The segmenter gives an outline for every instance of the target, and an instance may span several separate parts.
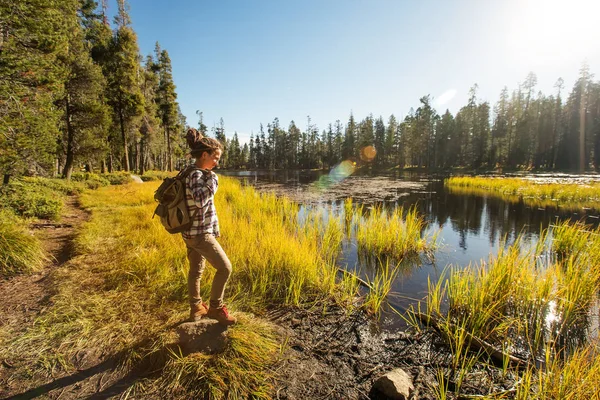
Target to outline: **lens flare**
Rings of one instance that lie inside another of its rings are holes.
[[[331,186],[341,182],[354,173],[356,169],[356,162],[345,160],[334,166],[330,171],[329,174],[321,176],[313,185],[313,190],[322,191],[327,189]]]
[[[372,161],[375,157],[377,153],[377,151],[374,146],[368,145],[370,146],[363,147],[360,152],[360,157],[362,161],[368,162]]]

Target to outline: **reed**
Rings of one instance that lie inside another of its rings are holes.
[[[505,354],[503,373],[509,373],[508,358],[519,348],[518,354],[534,365],[540,354],[546,355],[546,369],[538,369],[532,366],[521,375],[520,398],[528,398],[524,393],[536,393],[536,398],[575,398],[579,397],[560,397],[569,393],[587,392],[587,381],[596,378],[597,366],[581,363],[580,351],[587,345],[586,329],[589,325],[588,312],[598,297],[600,282],[599,258],[600,248],[597,232],[580,224],[563,223],[541,234],[536,247],[524,246],[521,236],[511,246],[501,245],[497,256],[492,256],[485,262],[462,269],[448,268],[436,284],[430,283],[426,304],[426,315],[439,321],[437,325],[448,342],[453,355],[452,368],[458,371],[469,369],[469,349],[473,337],[484,341]],[[572,361],[578,370],[577,377],[569,377],[563,381],[550,378],[570,373],[566,370]],[[417,324],[417,318],[407,317],[408,323]],[[553,386],[548,391],[542,385]],[[454,381],[461,381],[459,373]],[[547,257],[549,251],[555,256]]]
[[[398,274],[399,270],[399,264],[391,264],[390,260],[386,259],[385,261],[378,260],[378,267],[373,278],[366,280],[370,287],[365,299],[364,306],[367,311],[375,315],[380,315],[383,306],[388,296],[391,291],[392,285]]]
[[[368,214],[356,221],[356,236],[359,251],[375,257],[389,257],[398,262],[402,260],[405,256],[431,250],[435,245],[434,240],[427,240],[432,238],[424,235],[425,223],[422,217],[417,214],[416,208],[412,208],[405,213],[403,208],[397,208],[389,212],[380,207],[374,207]]]
[[[469,177],[452,177],[445,180],[445,184],[452,192],[464,194],[474,194],[481,195],[492,194],[511,202],[521,201],[533,207],[540,207],[553,206],[571,210],[586,208],[600,209],[600,183],[576,184],[554,183],[539,183],[532,180],[513,178]]]
[[[516,388],[515,400],[533,399],[550,399],[554,400],[571,399],[598,399],[598,382],[600,382],[600,354],[598,354],[599,342],[588,344],[578,349],[565,361],[558,359],[552,359],[546,366],[546,370],[540,370],[530,366],[523,374]]]

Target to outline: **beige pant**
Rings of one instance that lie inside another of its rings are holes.
[[[210,307],[221,307],[223,304],[223,299],[225,287],[232,270],[231,262],[216,239],[212,234],[205,234],[188,239],[184,239],[187,249],[187,255],[190,265],[188,277],[188,286],[189,300],[192,305],[201,302],[200,289],[200,283],[206,260],[217,270],[212,283],[210,298]]]

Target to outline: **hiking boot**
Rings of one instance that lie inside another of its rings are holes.
[[[208,313],[208,307],[204,302],[200,302],[202,303],[191,304],[190,317],[190,321],[195,322],[199,320]]]
[[[234,317],[229,315],[228,309],[224,306],[218,308],[212,307],[209,308],[206,317],[217,320],[220,323],[226,325],[232,325],[236,323],[237,319]]]

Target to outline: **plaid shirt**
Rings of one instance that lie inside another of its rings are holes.
[[[186,203],[191,215],[196,212],[191,228],[189,230],[182,232],[183,238],[187,239],[204,234],[212,234],[216,237],[220,237],[219,224],[216,211],[214,204],[214,196],[218,187],[218,178],[216,174],[212,172],[206,175],[200,170],[194,170],[186,178]]]

